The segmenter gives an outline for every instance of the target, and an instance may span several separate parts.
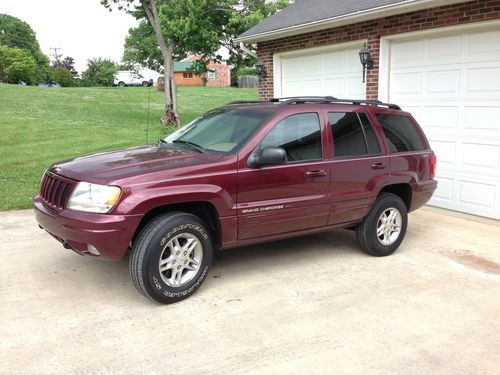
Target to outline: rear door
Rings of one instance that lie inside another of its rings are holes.
[[[318,111],[309,111],[301,113],[290,115],[277,121],[276,125],[264,136],[257,147],[283,147],[287,152],[288,162],[282,165],[268,166],[260,168],[249,168],[245,159],[241,162],[238,174],[238,195],[239,239],[246,239],[319,227],[328,224],[330,171],[329,161],[324,160],[326,149],[323,139],[325,138],[325,127]]]
[[[334,156],[332,164],[331,209],[329,224],[337,224],[360,220],[367,214],[381,186],[385,185],[390,180],[389,159],[382,146],[380,136],[374,129],[367,114],[361,111],[355,112],[328,111],[327,115],[329,128],[333,139],[333,148]]]

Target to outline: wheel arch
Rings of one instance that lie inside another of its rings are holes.
[[[133,243],[141,231],[151,220],[160,215],[171,212],[182,212],[189,213],[197,217],[203,221],[212,235],[214,248],[216,249],[220,247],[221,243],[221,226],[218,212],[215,206],[211,203],[207,201],[188,201],[184,202],[174,203],[161,205],[150,210],[145,214],[139,223],[132,238],[132,243]]]
[[[398,183],[396,184],[392,184],[386,186],[380,190],[378,196],[379,196],[383,193],[391,193],[396,195],[401,198],[404,203],[409,213],[411,209],[412,195],[412,189],[410,183]]]

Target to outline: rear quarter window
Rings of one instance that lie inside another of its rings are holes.
[[[408,117],[400,115],[384,114],[376,114],[376,117],[382,128],[389,146],[391,153],[400,152],[425,150],[425,147],[420,134],[412,122]]]

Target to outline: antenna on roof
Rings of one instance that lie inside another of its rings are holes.
[[[150,84],[148,88],[148,100],[147,119],[146,138],[146,144],[149,144],[149,131],[150,113],[150,106],[151,88],[152,84],[151,83],[151,70],[149,70],[149,79],[148,81]]]

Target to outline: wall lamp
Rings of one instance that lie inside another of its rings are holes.
[[[260,63],[256,63],[258,64],[255,64],[256,73],[259,79],[263,79],[267,78],[267,73],[266,69],[264,65]]]
[[[369,70],[373,68],[374,62],[372,58],[370,56],[370,52],[367,47],[367,46],[366,42],[363,47],[359,52],[360,61],[363,67],[363,83],[365,83],[365,79],[367,70]]]

